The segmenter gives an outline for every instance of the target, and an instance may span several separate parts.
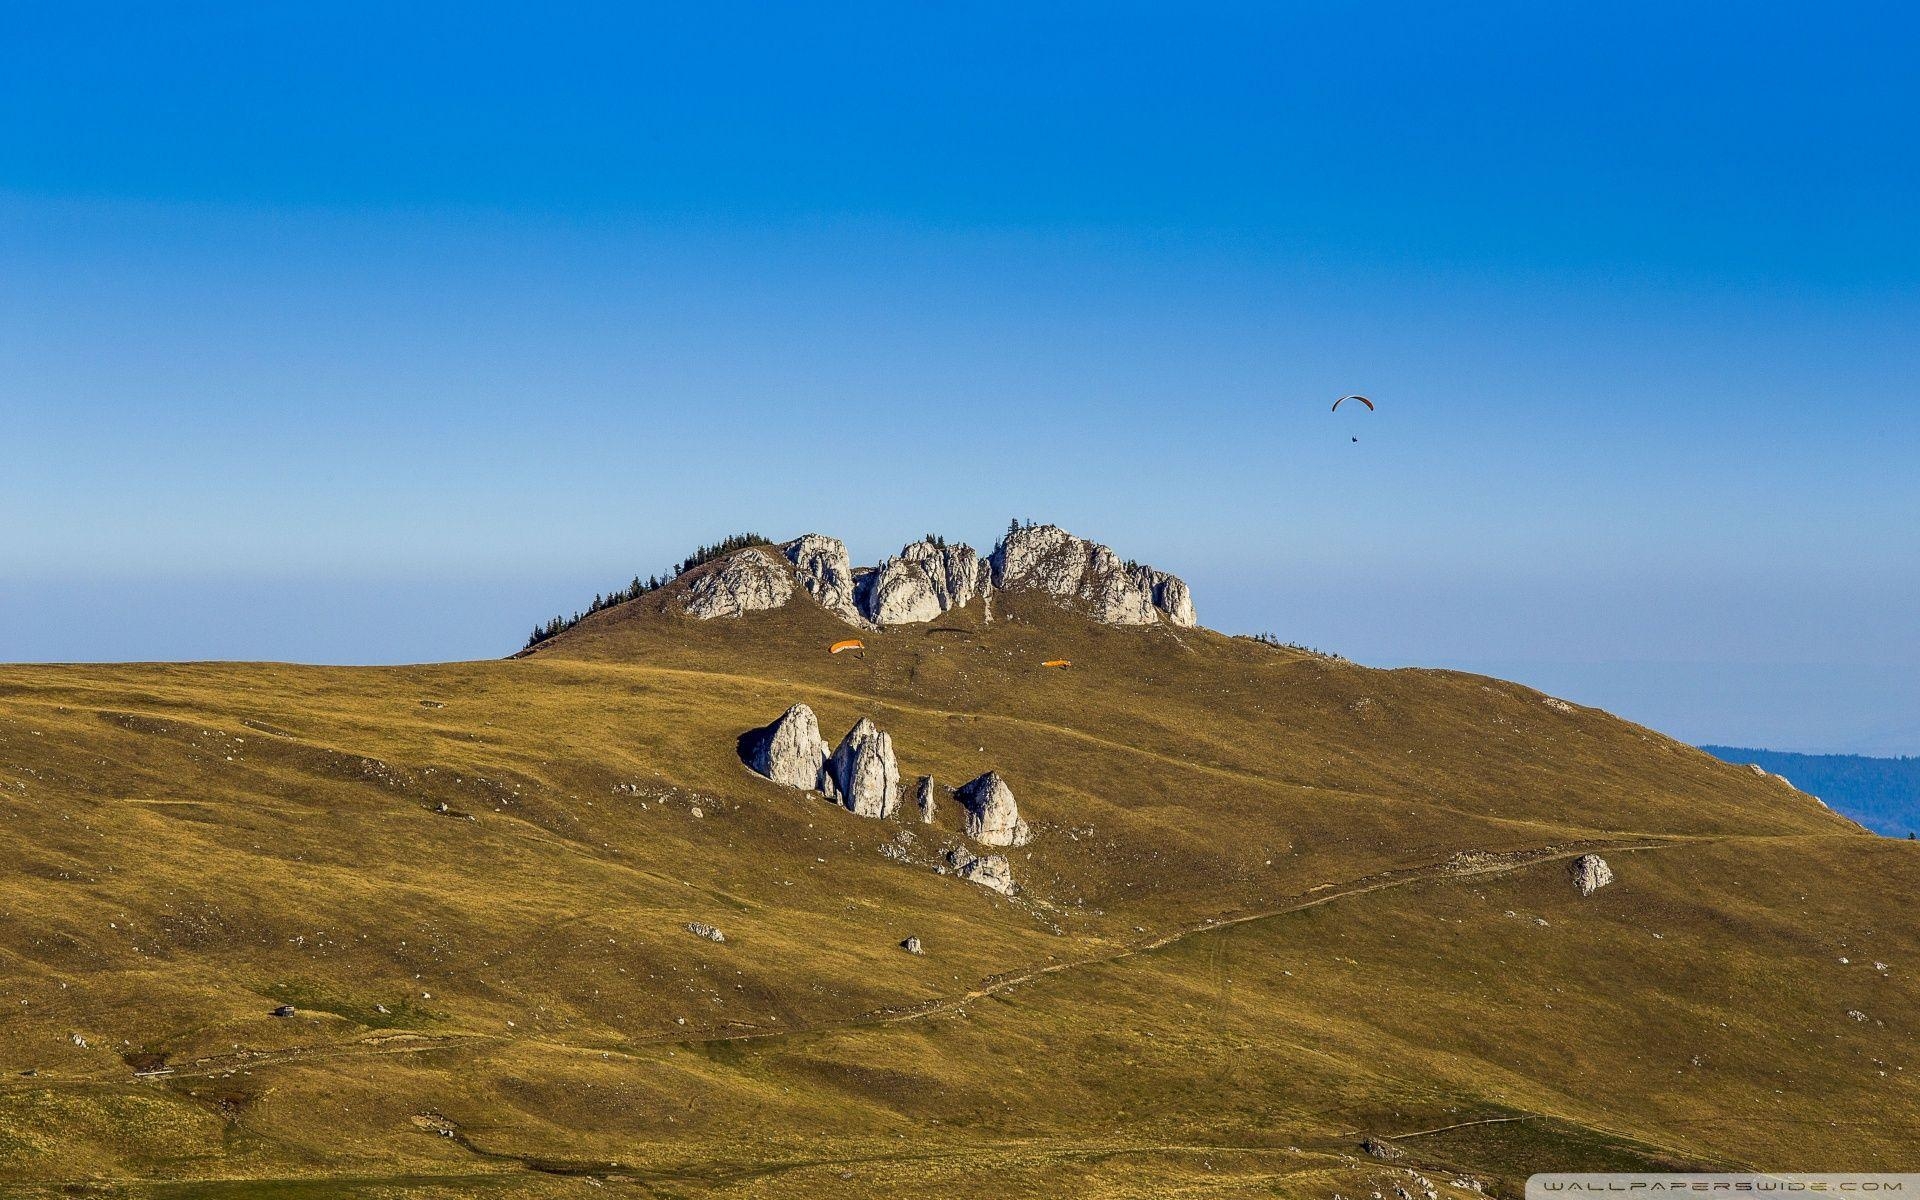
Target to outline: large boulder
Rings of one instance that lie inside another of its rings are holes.
[[[1197,623],[1189,590],[1181,579],[1147,566],[1123,560],[1108,547],[1083,539],[1053,525],[1014,525],[989,558],[992,586],[1008,590],[1024,590],[1085,602],[1100,622],[1121,625],[1148,625],[1163,620],[1187,628]]]
[[[866,627],[870,624],[858,609],[855,599],[855,576],[846,546],[841,540],[817,534],[806,534],[782,545],[781,550],[792,565],[801,586],[824,608],[852,624]]]
[[[936,797],[933,777],[924,775],[919,778],[917,788],[916,803],[919,819],[922,824],[934,824],[936,815]]]
[[[1583,897],[1589,896],[1598,890],[1614,881],[1614,873],[1604,859],[1594,854],[1583,854],[1571,862],[1569,872],[1576,890]]]
[[[946,862],[951,869],[962,878],[1008,896],[1013,894],[1015,887],[1008,860],[1002,855],[978,856],[961,846],[946,851]]]
[[[773,723],[760,732],[755,744],[749,750],[748,765],[761,775],[787,786],[811,790],[821,788],[829,756],[814,713],[806,704],[795,704]]]
[[[789,600],[793,591],[793,581],[786,565],[775,560],[770,552],[759,547],[746,547],[725,556],[693,581],[684,600],[684,611],[689,615],[701,619],[736,617],[748,612],[778,608]]]
[[[955,795],[965,810],[965,831],[968,837],[984,845],[999,846],[1019,846],[1027,844],[1031,837],[1028,825],[1019,815],[1016,800],[1010,788],[997,772],[989,771],[960,788]]]
[[[964,607],[989,585],[989,571],[980,555],[967,544],[947,544],[943,539],[931,536],[904,547],[899,554],[860,576],[858,602],[861,614],[878,625],[925,623],[954,608]]]
[[[834,787],[832,794],[850,810],[861,816],[887,818],[894,816],[899,807],[899,774],[890,736],[879,730],[869,718],[862,717],[843,739],[832,755],[829,769]]]

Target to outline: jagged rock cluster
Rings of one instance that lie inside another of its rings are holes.
[[[992,585],[987,563],[972,548],[963,544],[949,545],[934,539],[924,539],[904,547],[900,554],[859,575],[859,606],[864,616],[879,626],[930,622],[951,609],[964,607],[977,596],[983,596]]]
[[[1063,598],[1076,598],[1090,603],[1097,618],[1105,623],[1125,625],[1153,624],[1163,615],[1172,624],[1189,627],[1197,623],[1190,593],[1184,582],[1170,574],[1119,559],[1110,548],[1077,537],[1055,526],[1042,525],[1013,528],[991,556],[994,587],[1032,590]]]
[[[1014,526],[990,554],[983,556],[971,547],[931,536],[903,547],[900,553],[872,568],[854,568],[841,540],[811,533],[776,547],[755,546],[737,550],[705,569],[688,588],[682,607],[688,615],[706,620],[784,606],[797,588],[847,623],[863,628],[929,622],[980,599],[990,615],[994,591],[1029,591],[1087,605],[1095,619],[1115,625],[1197,624],[1190,591],[1179,577],[1121,559],[1110,549],[1051,525]]]
[[[806,704],[796,704],[769,726],[752,734],[746,757],[749,766],[763,776],[790,787],[819,791],[859,815],[883,819],[894,816],[899,806],[899,775],[890,736],[879,730],[869,718],[861,718],[830,753],[821,735],[815,714]]]
[[[891,737],[866,717],[860,718],[831,753],[820,733],[817,717],[807,704],[795,704],[769,725],[742,737],[742,758],[757,774],[789,787],[820,792],[859,816],[889,820],[900,813],[900,777]],[[984,846],[1024,846],[1031,840],[1031,829],[1019,813],[1013,791],[997,772],[989,771],[955,791],[964,811],[965,836]],[[946,865],[963,878],[1011,896],[1014,887],[1009,862],[1001,855],[977,856],[961,847],[946,854]],[[916,786],[915,811],[921,824],[933,824],[936,812],[934,779],[921,775]]]

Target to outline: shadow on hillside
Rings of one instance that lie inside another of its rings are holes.
[[[736,751],[741,762],[751,770],[765,747],[771,741],[774,730],[778,723],[778,719],[766,725],[749,730],[739,735],[736,741]]]

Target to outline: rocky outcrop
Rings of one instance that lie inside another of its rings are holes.
[[[870,623],[857,606],[855,596],[856,577],[845,544],[838,539],[811,533],[781,545],[780,549],[792,565],[798,582],[821,606],[850,623],[863,627],[870,627]]]
[[[901,553],[861,576],[858,606],[864,617],[881,626],[932,621],[951,609],[962,608],[989,586],[989,571],[980,555],[967,544],[950,544],[932,536],[904,547]]]
[[[1169,573],[1155,571],[1150,573],[1154,580],[1153,602],[1172,625],[1190,629],[1197,625],[1197,616],[1190,589],[1182,579]]]
[[[916,807],[921,824],[933,824],[935,820],[935,790],[934,781],[931,776],[920,776],[916,792]]]
[[[822,787],[829,755],[813,712],[806,704],[795,704],[773,723],[759,731],[748,751],[747,761],[751,769],[773,781],[791,787],[812,790]]]
[[[796,704],[770,725],[741,737],[741,754],[749,767],[769,779],[791,787],[819,791],[859,815],[871,817],[892,817],[898,811],[900,790],[898,769],[890,737],[867,718],[860,718],[830,755],[820,734],[816,716],[806,704]]]
[[[957,847],[947,851],[945,857],[948,866],[962,878],[1008,896],[1013,894],[1015,887],[1008,860],[1002,855],[977,856],[965,848]]]
[[[1083,539],[1053,525],[1013,526],[989,559],[992,585],[1003,590],[1026,590],[1087,603],[1097,620],[1114,625],[1147,625],[1163,619],[1172,624],[1188,628],[1197,623],[1190,592],[1179,578],[1140,564],[1122,561],[1110,548]]]
[[[984,845],[999,846],[1019,846],[1027,844],[1031,836],[1028,825],[1019,815],[1016,800],[1010,788],[997,772],[989,771],[959,789],[956,796],[965,809],[965,831],[968,837]]]
[[[725,944],[727,939],[723,932],[715,926],[701,922],[687,922],[684,927],[686,931],[704,939],[719,944]]]
[[[833,753],[829,766],[831,780],[835,786],[833,794],[850,810],[859,815],[878,818],[890,818],[897,812],[899,803],[899,774],[890,736],[880,730],[870,719],[863,717],[851,729]]]
[[[1569,872],[1575,888],[1582,897],[1586,897],[1614,881],[1614,873],[1604,859],[1594,854],[1584,854],[1575,859],[1570,865]]]
[[[787,604],[798,586],[825,610],[860,629],[930,622],[980,598],[990,621],[994,589],[1029,591],[1084,604],[1092,617],[1107,624],[1144,626],[1162,622],[1187,628],[1197,623],[1190,591],[1180,578],[1121,558],[1111,549],[1051,525],[1015,525],[990,556],[931,534],[873,568],[854,568],[843,541],[811,532],[777,546],[747,546],[695,570],[681,602],[685,613],[698,618],[734,617]]]
[[[925,953],[921,940],[918,936],[909,936],[900,943],[900,948],[913,955],[921,955]]]
[[[698,619],[737,617],[748,612],[778,608],[785,604],[793,593],[793,580],[785,564],[776,562],[769,552],[757,547],[749,547],[732,552],[709,568],[691,583],[684,600],[684,612]]]

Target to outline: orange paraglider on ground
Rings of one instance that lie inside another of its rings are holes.
[[[833,643],[829,648],[829,654],[836,655],[846,651],[857,651],[864,658],[864,643],[858,639],[846,639]]]
[[[1071,666],[1071,661],[1062,659],[1042,661],[1042,668],[1066,668]]]

